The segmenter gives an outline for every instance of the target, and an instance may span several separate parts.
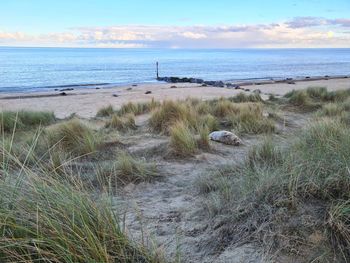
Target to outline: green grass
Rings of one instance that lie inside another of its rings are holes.
[[[199,123],[200,127],[206,126],[207,127],[209,132],[216,131],[220,130],[220,124],[217,118],[210,114],[205,114],[207,115],[200,116]]]
[[[36,173],[26,168],[22,170],[22,177],[17,181],[12,178],[3,178],[0,182],[0,190],[2,194],[0,202],[0,231],[0,262],[7,262],[131,262],[159,262],[156,258],[148,253],[142,245],[137,245],[128,240],[121,227],[116,216],[112,211],[111,205],[107,200],[99,198],[91,198],[78,181],[74,184],[55,180],[47,174]]]
[[[350,178],[349,174],[350,160],[350,138],[349,127],[338,119],[323,118],[308,125],[295,137],[288,140],[283,147],[277,145],[269,137],[261,144],[252,148],[244,164],[227,168],[214,172],[203,178],[198,183],[199,191],[206,196],[205,206],[211,216],[218,217],[222,222],[222,229],[219,239],[224,239],[241,234],[241,240],[256,240],[281,253],[296,253],[300,256],[304,255],[316,257],[327,251],[323,256],[330,259],[335,255],[339,263],[349,258],[348,249],[350,242],[349,206],[350,196]],[[329,235],[320,234],[325,240],[316,246],[311,243],[307,237],[312,232],[326,233],[329,230]],[[306,215],[310,217],[312,223],[308,224],[297,219]],[[305,256],[305,260],[311,261],[316,258],[309,258]],[[284,247],[280,244],[289,244]]]
[[[124,131],[133,130],[137,128],[135,122],[135,117],[133,114],[129,113],[122,116],[115,114],[112,115],[110,120],[106,123],[106,127],[114,128],[120,131]]]
[[[207,125],[204,125],[199,128],[199,138],[197,139],[197,143],[199,148],[207,150],[210,149],[210,142],[209,135],[210,131]]]
[[[61,149],[66,152],[70,153],[76,156],[88,154],[95,152],[101,141],[92,129],[77,119],[74,119],[58,124],[56,126],[50,127],[45,131],[47,135],[49,144],[51,147],[55,146]]]
[[[108,106],[102,108],[98,110],[97,114],[95,115],[98,117],[107,117],[112,115],[115,111],[112,105],[108,105]]]
[[[17,112],[9,111],[4,111],[0,113],[0,132],[4,132],[8,133],[14,130],[25,130],[33,128],[40,126],[44,126],[52,123],[56,120],[55,116],[53,112],[37,111],[26,111],[22,110]]]
[[[129,183],[149,182],[153,180],[159,176],[158,171],[156,165],[152,163],[147,162],[142,159],[137,159],[128,153],[126,152],[119,152],[115,161],[113,162],[109,162],[99,166],[97,169],[97,178],[101,185],[106,186],[123,186]]]
[[[321,107],[323,103],[331,102],[336,103],[343,102],[347,100],[350,96],[350,89],[347,90],[327,91],[327,89],[323,87],[310,87],[305,90],[294,90],[287,93],[284,97],[288,99],[289,103],[295,106],[301,107],[301,108],[309,110],[313,110],[317,109]]]
[[[172,150],[177,156],[186,157],[190,156],[196,153],[198,149],[197,144],[197,142],[194,133],[189,127],[187,123],[179,121],[177,122],[171,126],[170,133],[170,145]]]
[[[230,101],[238,103],[247,102],[263,102],[263,100],[259,94],[250,94],[246,95],[246,94],[242,92],[237,95],[233,97],[229,98]]]
[[[164,101],[160,107],[156,110],[153,113],[149,120],[149,125],[151,129],[155,132],[169,134],[170,130],[170,127],[174,124],[179,121],[187,122],[191,127],[196,127],[197,121],[195,113],[187,104],[182,102],[168,101]]]
[[[118,113],[120,116],[131,113],[135,115],[139,115],[143,114],[148,113],[160,106],[160,105],[161,104],[153,99],[149,102],[144,102],[136,103],[128,102],[127,104],[123,104],[119,110],[118,109]]]
[[[233,111],[227,118],[232,127],[236,133],[240,134],[247,133],[253,134],[268,133],[272,133],[276,130],[275,126],[275,122],[273,119],[263,116],[263,107],[261,104],[249,103],[241,103],[236,106],[236,111]]]

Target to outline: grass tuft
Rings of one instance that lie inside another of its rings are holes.
[[[80,121],[76,119],[72,119],[72,120],[65,122],[59,124],[46,130],[50,146],[56,145],[61,148],[65,151],[73,154],[74,155],[83,155],[91,153],[95,151],[100,143],[100,141],[91,128],[84,124]]]
[[[106,127],[114,128],[120,131],[125,131],[132,130],[136,129],[135,118],[135,117],[133,114],[129,113],[121,117],[122,116],[116,115],[118,114],[113,114],[110,120],[106,123]]]
[[[184,157],[189,156],[195,154],[198,148],[197,147],[197,142],[192,130],[189,128],[187,123],[182,121],[177,122],[171,126],[170,133],[170,145],[173,151],[176,155]]]
[[[168,134],[172,125],[179,121],[186,122],[192,127],[195,127],[197,123],[195,113],[189,106],[184,103],[180,102],[168,101],[164,101],[160,107],[160,108],[155,111],[152,115],[149,121],[149,124],[152,130],[156,132],[159,132]]]
[[[11,132],[15,129],[16,130],[24,130],[40,126],[44,126],[52,123],[56,120],[55,116],[53,112],[37,111],[23,111],[25,110],[17,112],[9,111],[4,111],[0,113],[0,132]]]
[[[144,102],[136,103],[128,102],[127,104],[123,104],[118,112],[119,115],[122,116],[126,114],[130,114],[139,115],[144,114],[150,112],[160,106],[160,105],[161,104],[153,99],[149,102]]]
[[[28,169],[21,181],[5,180],[0,180],[0,190],[2,194],[0,205],[1,236],[0,241],[0,262],[7,262],[130,262],[158,262],[155,258],[149,255],[144,248],[129,241],[119,225],[118,219],[112,211],[110,203],[103,199],[90,198],[79,182],[72,184],[55,180],[49,176],[44,176],[40,174],[35,174]]]
[[[110,116],[115,112],[113,107],[112,105],[108,105],[108,106],[102,108],[98,110],[97,114],[95,115],[98,117],[106,117]]]

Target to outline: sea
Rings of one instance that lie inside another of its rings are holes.
[[[350,49],[209,49],[113,49],[91,48],[36,48],[14,47],[0,47],[0,92],[29,92],[55,90],[65,88],[104,88],[129,84],[150,83],[156,82],[156,62],[159,62],[159,76],[193,77],[207,80],[238,81],[247,81],[256,80],[312,77],[329,75],[330,76],[341,76],[350,74]]]

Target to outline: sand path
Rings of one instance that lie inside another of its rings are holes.
[[[262,140],[264,136],[243,136],[244,145],[238,147],[228,146],[211,141],[211,151],[202,153],[191,158],[183,159],[166,158],[168,147],[168,138],[164,136],[153,135],[141,130],[135,135],[122,138],[128,146],[128,150],[135,155],[156,163],[163,178],[152,183],[131,184],[125,187],[123,195],[116,197],[117,211],[125,211],[125,225],[130,236],[137,240],[154,246],[165,254],[168,259],[181,261],[178,262],[252,262],[257,263],[268,262],[261,249],[253,244],[247,244],[236,246],[220,247],[221,242],[217,240],[217,230],[213,227],[215,223],[208,215],[205,206],[207,205],[196,187],[196,181],[210,171],[218,169],[226,164],[236,165],[244,161],[250,146],[255,144]],[[283,136],[301,127],[306,118],[293,113],[286,113],[286,119],[290,123],[288,128],[280,127]]]

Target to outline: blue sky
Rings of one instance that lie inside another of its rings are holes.
[[[224,48],[245,46],[256,47],[349,47],[350,17],[350,0],[309,0],[299,1],[277,0],[213,1],[155,0],[151,1],[133,0],[57,0],[0,0],[0,45],[55,46],[142,47],[159,47]],[[254,34],[258,39],[253,39]]]

